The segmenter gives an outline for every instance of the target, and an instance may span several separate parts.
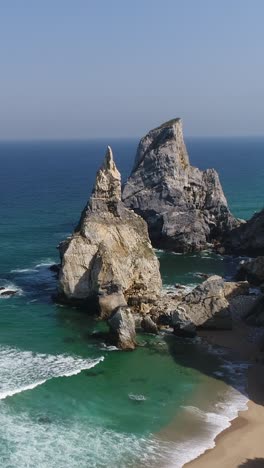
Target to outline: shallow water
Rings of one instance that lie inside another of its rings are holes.
[[[243,369],[239,372],[229,362],[228,356],[219,355],[197,341],[177,340],[164,337],[139,336],[141,345],[134,353],[125,353],[106,347],[93,338],[93,332],[104,326],[85,313],[73,308],[57,306],[50,300],[56,286],[55,278],[48,266],[59,260],[55,246],[71,232],[88,197],[96,171],[104,153],[106,141],[89,142],[0,144],[1,171],[0,175],[1,207],[0,242],[1,247],[0,286],[18,290],[18,295],[0,298],[0,463],[3,468],[31,467],[98,467],[181,466],[186,459],[195,456],[212,443],[214,436],[234,416],[236,407],[242,408],[246,399],[238,392],[230,394],[230,385],[243,387]],[[228,141],[216,142],[191,140],[189,144],[192,161],[200,166],[214,166],[218,168],[235,214],[248,218],[262,203],[260,182],[264,170],[263,155],[264,142],[245,143],[245,140],[229,145]],[[176,282],[192,286],[204,280],[202,274],[216,273],[229,277],[235,269],[234,259],[206,253],[189,255],[168,254],[158,251],[165,286],[173,286]],[[135,141],[111,141],[120,168],[125,177],[129,173],[136,145]],[[250,149],[251,163],[259,161],[253,180],[242,171],[239,179],[230,158],[243,168]],[[173,423],[173,440],[162,436],[164,428]]]

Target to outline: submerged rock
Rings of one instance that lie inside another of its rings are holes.
[[[135,349],[136,345],[136,338],[135,321],[132,313],[129,308],[125,307],[120,307],[115,311],[114,311],[108,321],[110,329],[110,337],[113,344],[120,348],[124,350],[131,350]]]
[[[148,223],[149,234],[154,246],[179,252],[186,252],[203,249],[210,244],[221,245],[224,235],[240,224],[230,213],[217,173],[213,168],[202,171],[190,165],[188,156],[183,137],[182,123],[180,119],[174,119],[149,132],[140,142],[138,148],[134,166],[131,174],[123,190],[123,199],[125,204],[143,217]]]
[[[159,271],[159,263],[151,246],[145,221],[132,211],[126,208],[121,200],[121,178],[113,159],[113,155],[110,147],[108,147],[103,164],[97,174],[94,188],[91,197],[82,214],[78,225],[73,235],[59,245],[61,260],[58,289],[58,297],[61,302],[82,304],[88,302],[94,304],[102,318],[108,318],[113,310],[121,306],[130,305],[136,310],[140,310],[146,304],[152,303],[159,295],[161,287],[161,279]]]

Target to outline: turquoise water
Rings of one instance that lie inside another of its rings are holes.
[[[89,195],[96,171],[105,152],[106,140],[86,142],[0,143],[0,189],[1,211],[0,236],[1,253],[0,270],[0,286],[11,286],[18,290],[18,295],[0,300],[0,466],[4,468],[29,467],[93,467],[180,466],[212,443],[212,436],[226,426],[233,413],[224,405],[221,409],[215,406],[230,390],[225,383],[232,383],[232,366],[224,364],[223,357],[213,353],[198,342],[146,336],[139,337],[141,346],[134,353],[125,353],[107,348],[93,338],[93,332],[104,326],[98,323],[87,313],[53,304],[50,298],[56,287],[55,279],[48,266],[58,260],[56,245],[71,232]],[[189,140],[188,145],[192,162],[201,167],[213,166],[218,169],[232,208],[237,216],[248,217],[262,206],[262,194],[264,140],[223,141],[201,140]],[[196,284],[202,280],[198,273],[217,273],[229,276],[234,268],[233,258],[207,254],[182,256],[158,252],[165,286],[177,283]],[[136,147],[135,140],[111,141],[116,157],[116,161],[125,178],[129,173]],[[173,422],[173,436],[164,436],[163,430]],[[236,392],[231,398],[240,406],[244,402]]]

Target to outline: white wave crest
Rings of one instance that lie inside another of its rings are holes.
[[[32,389],[53,378],[74,375],[79,373],[83,370],[92,368],[105,358],[101,357],[95,359],[87,359],[65,355],[58,355],[36,354],[29,351],[23,351],[8,347],[0,347],[0,366],[1,370],[0,393],[0,399],[4,399],[8,397],[26,390]]]

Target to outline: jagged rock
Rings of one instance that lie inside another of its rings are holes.
[[[226,240],[226,250],[232,253],[237,254],[257,256],[264,256],[264,209],[257,213],[248,221],[242,224],[231,232],[230,236]]]
[[[196,327],[219,329],[228,329],[232,328],[232,319],[229,307],[229,304],[225,296],[224,287],[224,280],[218,276],[212,276],[201,284],[196,287],[192,292],[186,295],[181,305],[184,310],[184,314],[188,320],[190,320]]]
[[[149,315],[147,315],[142,319],[141,324],[141,326],[143,330],[147,333],[156,334],[158,333],[158,329],[157,325],[152,319]]]
[[[243,280],[247,280],[254,285],[258,286],[264,283],[264,256],[261,256],[254,259],[251,259],[247,261],[244,261],[240,262],[239,269],[237,273],[237,278]]]
[[[217,172],[213,169],[202,171],[190,165],[188,156],[183,137],[182,124],[180,119],[174,119],[149,132],[140,142],[132,172],[123,190],[123,200],[127,207],[131,208],[147,221],[151,240],[154,246],[181,252],[186,252],[203,249],[209,244],[221,245],[223,236],[240,223],[230,214]]]
[[[180,310],[180,309],[175,311],[172,315],[172,324],[175,336],[185,337],[189,337],[191,338],[196,336],[196,328],[194,324],[189,320],[183,318],[181,311]]]
[[[11,290],[7,288],[4,287],[0,287],[0,296],[12,296],[17,294],[17,291],[15,290]]]
[[[149,240],[147,226],[144,220],[132,211],[126,208],[121,200],[121,178],[113,160],[112,149],[108,147],[104,162],[97,174],[95,185],[90,199],[82,214],[78,225],[73,235],[60,244],[61,266],[59,275],[58,294],[58,299],[63,302],[70,303],[84,303],[93,300],[102,318],[106,318],[115,308],[129,304],[135,309],[140,310],[142,304],[152,303],[160,293],[161,281],[158,262]]]
[[[110,329],[110,335],[112,343],[121,349],[126,350],[131,350],[135,349],[136,343],[136,338],[135,321],[132,313],[129,308],[125,307],[120,307],[115,311],[114,311],[108,321]]]
[[[224,288],[224,294],[225,296],[228,300],[234,297],[242,295],[248,295],[249,293],[249,283],[246,281],[238,281],[236,282],[224,282],[223,286]]]

